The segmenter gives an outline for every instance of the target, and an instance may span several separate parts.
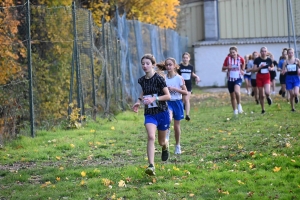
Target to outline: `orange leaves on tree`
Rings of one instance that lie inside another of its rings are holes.
[[[124,8],[128,18],[131,19],[136,19],[142,22],[156,25],[162,28],[169,28],[173,29],[176,28],[176,20],[179,9],[178,7],[180,2],[178,1],[180,0],[151,0],[153,1],[145,0],[123,0],[119,1],[119,6]]]
[[[0,5],[4,7],[0,13],[0,73],[0,85],[7,84],[12,81],[17,79],[24,78],[24,74],[26,70],[26,67],[21,68],[20,60],[26,56],[26,49],[23,44],[18,38],[17,33],[18,35],[18,27],[21,23],[16,18],[17,10],[9,9],[9,6],[13,6],[14,4],[12,0],[0,0]]]
[[[104,15],[106,21],[108,21],[114,16],[115,12],[115,7],[117,6],[121,13],[126,13],[128,19],[135,19],[145,23],[153,24],[158,26],[162,28],[168,28],[175,29],[176,25],[176,21],[179,10],[178,5],[179,7],[180,1],[178,0],[129,0],[109,1],[109,3],[104,3],[103,0],[96,0],[89,2],[84,2],[83,6],[91,10],[96,23],[101,26],[101,20]]]

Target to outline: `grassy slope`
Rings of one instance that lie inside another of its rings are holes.
[[[299,112],[291,113],[289,105],[285,100],[278,96],[273,98],[274,102],[272,106],[266,106],[266,114],[260,115],[260,106],[255,104],[252,97],[243,96],[243,108],[245,113],[237,117],[233,117],[228,94],[224,93],[213,94],[196,91],[192,98],[191,121],[182,121],[182,144],[183,155],[174,156],[174,137],[171,136],[171,156],[168,162],[160,162],[160,149],[157,144],[156,163],[156,177],[150,177],[144,174],[144,170],[147,165],[146,146],[146,134],[143,125],[143,113],[135,114],[131,112],[120,113],[112,122],[105,119],[98,119],[96,123],[89,119],[85,127],[79,130],[66,131],[62,130],[38,131],[36,138],[21,137],[17,140],[5,145],[0,151],[0,198],[5,199],[153,199],[250,199],[300,199],[300,156],[299,137],[300,133],[298,125]]]

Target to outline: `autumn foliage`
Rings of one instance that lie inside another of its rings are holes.
[[[175,29],[176,25],[176,21],[177,15],[179,11],[179,0],[129,0],[109,1],[105,4],[103,0],[96,0],[92,1],[88,1],[88,3],[83,3],[83,7],[84,6],[92,11],[94,20],[98,25],[101,24],[101,20],[103,16],[108,22],[112,17],[114,17],[117,8],[121,14],[126,13],[127,19],[133,19],[138,20],[142,22],[151,24],[156,25],[162,28],[166,28]]]

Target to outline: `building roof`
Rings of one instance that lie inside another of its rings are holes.
[[[192,3],[196,2],[200,2],[204,0],[180,0],[180,5]]]
[[[268,43],[288,43],[289,41],[288,37],[268,37],[264,38],[245,38],[227,39],[221,39],[214,41],[199,41],[193,44],[194,47],[200,46],[204,46],[221,45],[228,45],[245,44],[249,44]],[[297,36],[296,39],[297,42],[300,42],[300,36]],[[290,42],[294,42],[293,37],[290,37]]]

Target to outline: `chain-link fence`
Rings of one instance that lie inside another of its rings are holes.
[[[137,83],[137,79],[144,74],[140,65],[140,59],[144,53],[153,53],[158,62],[170,56],[180,61],[182,53],[186,50],[187,38],[182,38],[173,30],[159,29],[158,27],[133,20],[126,20],[126,16],[118,16],[109,23],[103,23],[102,27],[94,26],[90,11],[76,8],[74,4],[68,7],[51,7],[27,5],[5,8],[0,8],[0,43],[1,47],[0,74],[0,145],[7,138],[13,137],[18,134],[35,136],[35,129],[49,129],[60,124],[64,127],[68,126],[68,117],[75,108],[79,108],[79,115],[96,117],[97,112],[106,116],[129,108],[129,104],[136,100],[141,89]]]

